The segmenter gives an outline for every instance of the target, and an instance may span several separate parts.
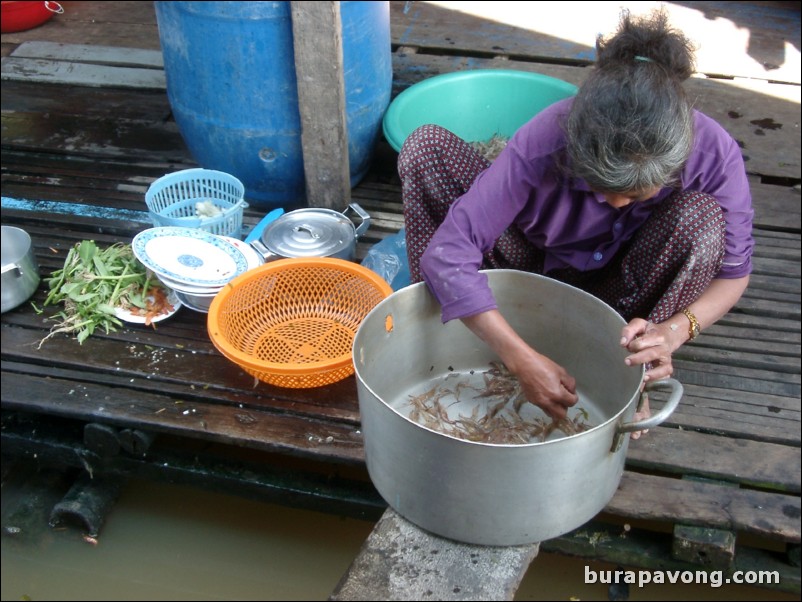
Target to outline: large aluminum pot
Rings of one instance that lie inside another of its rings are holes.
[[[343,213],[329,209],[321,208],[305,208],[292,211],[272,220],[264,229],[258,240],[254,240],[253,235],[249,236],[249,242],[263,257],[266,261],[284,258],[311,257],[330,257],[353,261],[355,257],[357,240],[370,227],[370,216],[356,203],[351,203]],[[346,214],[350,209],[362,220],[357,228]]]
[[[577,380],[580,400],[595,427],[577,434],[543,442],[520,444],[492,444],[453,437],[415,422],[401,408],[408,401],[411,390],[418,391],[456,372],[486,371],[490,362],[499,360],[461,321],[441,322],[439,305],[422,282],[399,290],[377,305],[359,327],[353,349],[367,467],[373,483],[386,502],[401,515],[425,530],[459,541],[485,545],[520,545],[551,539],[579,527],[599,513],[614,495],[622,474],[630,433],[657,425],[668,417],[680,400],[683,387],[673,378],[660,382],[673,390],[663,410],[646,421],[632,422],[645,368],[625,366],[626,351],[618,345],[624,321],[611,307],[583,291],[542,276],[510,270],[485,271],[503,315],[527,342],[565,367]]]
[[[33,295],[40,282],[40,277],[37,263],[33,252],[31,239],[27,232],[19,228],[2,225],[2,314],[20,305]]]

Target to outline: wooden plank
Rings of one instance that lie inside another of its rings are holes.
[[[783,410],[789,410],[790,414],[784,414],[781,418],[799,421],[799,404],[791,403],[790,407],[782,400],[794,399],[795,395],[779,394],[773,394],[767,391],[735,387],[732,383],[728,383],[723,386],[714,386],[706,383],[699,385],[684,379],[683,384],[687,392],[687,400],[693,400],[694,398],[729,399],[736,403],[739,412],[750,413],[752,407],[761,408],[753,413],[767,415],[776,414]],[[683,377],[690,377],[694,372],[687,368]],[[659,396],[662,392],[655,392],[655,397]],[[737,417],[737,412],[733,409],[734,414],[733,418]],[[721,392],[727,391],[726,395]]]
[[[730,530],[788,542],[798,542],[800,538],[799,510],[801,501],[798,496],[761,492],[724,484],[637,473],[626,470],[623,475],[618,490],[603,512],[635,521],[655,521]]]
[[[756,367],[761,364],[760,358],[750,358],[754,361],[749,361],[750,355],[775,356],[785,359],[789,358],[796,359],[798,369],[798,359],[802,352],[802,348],[798,341],[794,342],[790,340],[794,333],[787,333],[787,340],[778,340],[774,338],[767,340],[759,329],[747,329],[743,331],[737,331],[717,324],[706,330],[704,340],[698,339],[694,342],[696,348],[706,348],[717,349],[733,354],[746,365]],[[792,364],[790,371],[794,372]]]
[[[800,320],[800,308],[798,304],[790,303],[764,303],[759,300],[756,300],[748,296],[744,296],[738,301],[737,310],[742,312],[759,314],[771,316],[777,319]]]
[[[166,85],[164,70],[111,66],[27,58],[5,57],[2,60],[2,79],[39,82],[43,83],[88,86],[166,90]]]
[[[294,53],[298,92],[307,204],[313,207],[320,207],[340,211],[350,203],[350,172],[343,63],[342,30],[339,2],[325,1],[321,2],[291,2]]]
[[[595,60],[596,35],[613,33],[618,25],[620,7],[630,8],[636,16],[662,5],[656,2],[611,4],[601,3],[583,3],[578,11],[575,4],[532,2],[499,2],[495,3],[425,2],[407,3],[394,0],[391,4],[392,39],[395,44],[424,49],[429,53],[487,57],[503,55],[511,58],[569,63],[587,63]],[[685,33],[696,46],[697,68],[699,72],[786,82],[800,84],[799,13],[792,6],[784,8],[762,4],[708,2],[704,8],[692,10],[677,4],[665,4],[672,25]],[[747,29],[749,35],[744,37],[742,27]]]
[[[753,258],[753,268],[755,273],[760,274],[766,274],[778,276],[784,278],[791,278],[798,279],[802,273],[799,263],[793,260],[775,258],[762,256],[758,253]]]
[[[764,230],[758,230],[753,233],[756,240],[760,240],[766,248],[773,248],[777,247],[791,249],[799,251],[802,246],[802,240],[800,237],[799,232],[791,233],[767,229]]]
[[[700,338],[693,342],[701,346],[717,346],[725,348],[729,345],[741,346],[757,339],[761,340],[761,345],[769,345],[770,352],[775,351],[779,355],[798,355],[795,351],[800,342],[800,333],[799,329],[782,330],[775,327],[770,330],[756,323],[752,324],[748,322],[737,325],[733,325],[723,320],[718,322],[705,330],[705,339]]]
[[[692,385],[687,385],[684,392],[683,403],[687,400],[695,400],[699,402],[706,400],[714,402],[721,400],[725,400],[732,404],[732,408],[738,407],[738,412],[775,415],[782,416],[789,420],[800,421],[800,406],[796,398],[784,396],[760,395],[756,396],[749,392],[725,388],[703,387]]]
[[[683,525],[674,525],[673,556],[678,559],[705,567],[711,567],[731,571],[734,564],[736,552],[736,535],[729,531],[704,527],[698,527]]]
[[[799,363],[799,357],[775,356],[768,356],[763,349],[753,349],[752,352],[709,346],[687,344],[675,352],[675,359],[682,361],[704,363],[726,366],[751,368],[791,375],[796,375],[800,374]],[[789,383],[794,379],[788,379]]]
[[[753,175],[750,179],[750,188],[753,206],[755,211],[754,224],[757,228],[798,232],[802,227],[802,217],[799,187],[764,184]],[[779,159],[779,155],[784,154],[784,152],[775,154],[775,160]]]
[[[4,361],[12,361],[23,366],[30,364],[30,369],[17,369],[23,373],[41,377],[54,376],[68,380],[86,380],[86,374],[93,373],[92,382],[110,386],[122,386],[135,389],[116,378],[127,378],[129,383],[151,384],[157,395],[175,395],[227,405],[256,403],[261,407],[283,413],[340,421],[353,425],[359,421],[355,379],[346,379],[328,387],[311,389],[286,389],[259,382],[217,352],[206,335],[206,314],[183,309],[170,319],[170,328],[158,330],[132,326],[107,334],[97,333],[81,345],[66,335],[51,338],[39,347],[40,342],[55,322],[44,319],[54,313],[48,306],[44,316],[36,315],[28,306],[4,315],[4,324],[16,326],[4,331],[2,346]],[[196,374],[199,358],[203,361],[204,375],[201,381]],[[37,292],[32,301],[40,307],[44,292]],[[104,380],[103,374],[112,375],[111,380]],[[46,362],[47,369],[41,368],[41,362]]]
[[[799,294],[802,283],[799,279],[793,278],[779,278],[772,275],[757,273],[750,274],[749,288],[746,290],[753,294],[757,295],[762,294],[766,291],[770,292],[775,291],[785,293]],[[758,257],[757,252],[753,257]]]
[[[81,381],[33,377],[4,371],[2,381],[3,409],[14,409],[85,421],[100,422],[124,428],[134,427],[158,433],[321,460],[357,464],[365,461],[358,427],[335,424],[329,421],[261,411],[255,406],[240,409],[220,404],[212,404],[184,395],[159,395],[142,379],[129,379],[130,385],[100,385]],[[136,391],[131,385],[137,386],[140,390]]]
[[[98,65],[113,65],[131,67],[139,67],[163,70],[164,64],[162,51],[156,50],[148,50],[136,48],[124,48],[112,46],[106,46],[79,44],[67,44],[43,41],[30,41],[22,43],[9,56],[21,58],[49,59],[54,61],[97,64]]]
[[[651,430],[647,436],[631,442],[627,456],[627,466],[652,471],[664,471],[671,474],[688,474],[742,484],[765,490],[800,493],[800,459],[799,448],[747,440],[741,440],[707,434],[658,427]]]
[[[727,529],[715,528],[709,524],[699,526],[676,523],[673,529],[672,556],[678,560],[682,560],[705,567],[725,567],[726,571],[731,571],[734,564],[736,553],[736,531]],[[735,484],[712,482],[724,487],[737,488]],[[704,482],[707,480],[693,477],[682,477],[686,480]]]
[[[798,398],[754,393],[732,389],[693,385],[684,383],[684,396],[678,407],[663,424],[670,427],[780,444],[800,447],[800,411]],[[649,396],[654,410],[662,408],[667,396],[661,392],[656,392]]]
[[[789,143],[790,137],[796,135],[798,118],[800,102],[800,87],[796,86],[758,82],[739,81],[732,83],[726,81],[694,78],[686,82],[686,87],[697,108],[720,123],[740,144],[744,157],[747,171],[753,173],[782,176],[799,179],[802,174],[802,164],[800,160],[800,144]]]
[[[799,294],[795,291],[773,290],[769,288],[759,289],[761,288],[748,288],[744,293],[744,299],[752,299],[756,302],[785,304],[792,305],[798,300]],[[789,289],[794,280],[790,279],[785,279],[790,280],[789,285]],[[781,279],[776,279],[781,281]]]
[[[683,402],[662,425],[724,436],[774,443],[800,447],[799,421],[740,413],[740,407],[735,406],[728,409],[713,409],[696,406],[683,398]],[[659,403],[654,403],[655,411],[663,406]]]
[[[15,111],[27,113],[45,113],[81,116],[81,118],[115,116],[121,120],[137,120],[154,123],[171,121],[171,108],[167,97],[163,90],[146,90],[107,88],[91,88],[80,86],[43,85],[30,82],[8,80],[3,82],[2,111]]]
[[[47,114],[14,112],[9,114],[3,112],[3,143],[21,150],[26,149],[64,154],[68,150],[74,155],[83,155],[95,157],[130,158],[153,161],[185,163],[189,155],[184,142],[174,122],[160,123],[127,122],[116,119],[112,116],[102,119],[81,120],[78,124],[73,117],[56,114]]]
[[[697,355],[696,359],[688,360],[677,358],[672,362],[675,369],[674,375],[681,383],[746,391],[760,395],[765,394],[792,397],[800,397],[800,378],[798,374],[779,373],[772,370],[762,370],[754,368],[716,364],[703,364]]]
[[[730,312],[721,318],[717,324],[741,327],[752,327],[764,329],[770,331],[785,331],[791,333],[795,333],[799,332],[799,323],[795,320],[777,319],[767,316],[753,315],[734,312]]]
[[[789,261],[794,261],[800,257],[800,240],[799,233],[788,233],[757,228],[753,230],[753,236],[756,244],[754,251],[754,256]],[[769,235],[778,235],[785,234],[793,238],[779,238]]]
[[[146,390],[151,389],[163,405],[165,396],[199,403],[244,408],[256,407],[268,413],[287,414],[308,418],[326,420],[351,426],[358,424],[358,407],[354,382],[346,380],[330,387],[312,391],[281,389],[255,382],[232,365],[227,365],[206,343],[199,334],[197,326],[203,327],[206,318],[201,314],[195,320],[172,326],[170,339],[120,331],[116,341],[105,341],[89,351],[93,353],[102,351],[113,354],[105,364],[84,359],[87,352],[71,339],[63,339],[63,347],[79,359],[75,361],[53,361],[57,351],[51,349],[54,339],[42,345],[41,361],[52,361],[53,365],[45,369],[4,346],[6,370],[33,379],[59,379],[70,382],[82,382],[90,378],[91,384],[103,387],[120,387],[127,390],[126,395],[136,396],[135,389],[144,385]],[[10,320],[6,323],[11,341],[18,342],[34,339],[31,344],[35,348],[45,331],[38,332],[33,336],[19,332],[23,328],[10,328],[11,324],[22,327],[33,325],[36,320]],[[210,367],[202,382],[192,376],[192,366],[200,360]],[[82,399],[74,398],[75,412],[85,412]],[[40,404],[59,403],[51,399],[43,399]],[[29,393],[14,394],[25,398]],[[130,417],[136,422],[139,413]],[[159,414],[160,406],[152,409]],[[11,393],[15,383],[9,383]],[[69,412],[72,406],[62,408]]]
[[[6,197],[2,197],[2,209],[15,209],[21,211],[37,211],[47,213],[58,213],[73,216],[93,216],[98,218],[124,221],[139,222],[145,224],[151,224],[150,214],[145,210],[131,210],[54,201],[39,200],[31,201]]]
[[[755,315],[771,316],[776,318],[799,319],[799,310],[795,300],[799,296],[793,293],[774,292],[769,289],[761,291],[756,289],[748,293],[745,293],[736,306],[734,310]]]

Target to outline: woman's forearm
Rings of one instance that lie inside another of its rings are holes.
[[[568,407],[574,406],[578,399],[575,380],[565,369],[534,349],[517,334],[498,310],[491,310],[462,319],[462,322],[497,354],[504,364],[518,379],[528,401],[538,406],[554,419],[560,419],[566,416]]]
[[[533,351],[513,329],[498,310],[491,310],[461,319],[468,328],[494,351],[510,370],[516,372],[516,360]]]
[[[717,279],[712,281],[710,285],[702,295],[687,308],[696,318],[702,331],[711,326],[726,314],[736,304],[743,294],[749,282],[749,276],[736,279]],[[672,352],[690,339],[690,322],[684,313],[679,312],[666,321],[672,333]]]

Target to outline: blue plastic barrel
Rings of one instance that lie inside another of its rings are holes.
[[[230,173],[244,183],[246,198],[252,206],[267,208],[305,203],[305,187],[290,7],[290,2],[203,2],[157,1],[155,5],[167,84],[167,93],[176,123],[194,159],[203,167]],[[389,11],[389,2],[345,1],[341,3],[344,75],[351,184],[356,185],[367,172],[391,93],[392,75]]]

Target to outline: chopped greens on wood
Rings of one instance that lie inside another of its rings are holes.
[[[63,309],[52,318],[59,321],[40,342],[40,346],[49,338],[59,333],[74,334],[80,344],[100,328],[106,333],[114,331],[123,324],[115,314],[117,307],[146,318],[148,326],[151,319],[172,309],[167,297],[168,291],[139,261],[134,255],[130,244],[117,243],[101,250],[93,240],[85,240],[78,243],[69,250],[62,269],[54,271],[48,281],[50,292],[43,305],[63,304]]]

